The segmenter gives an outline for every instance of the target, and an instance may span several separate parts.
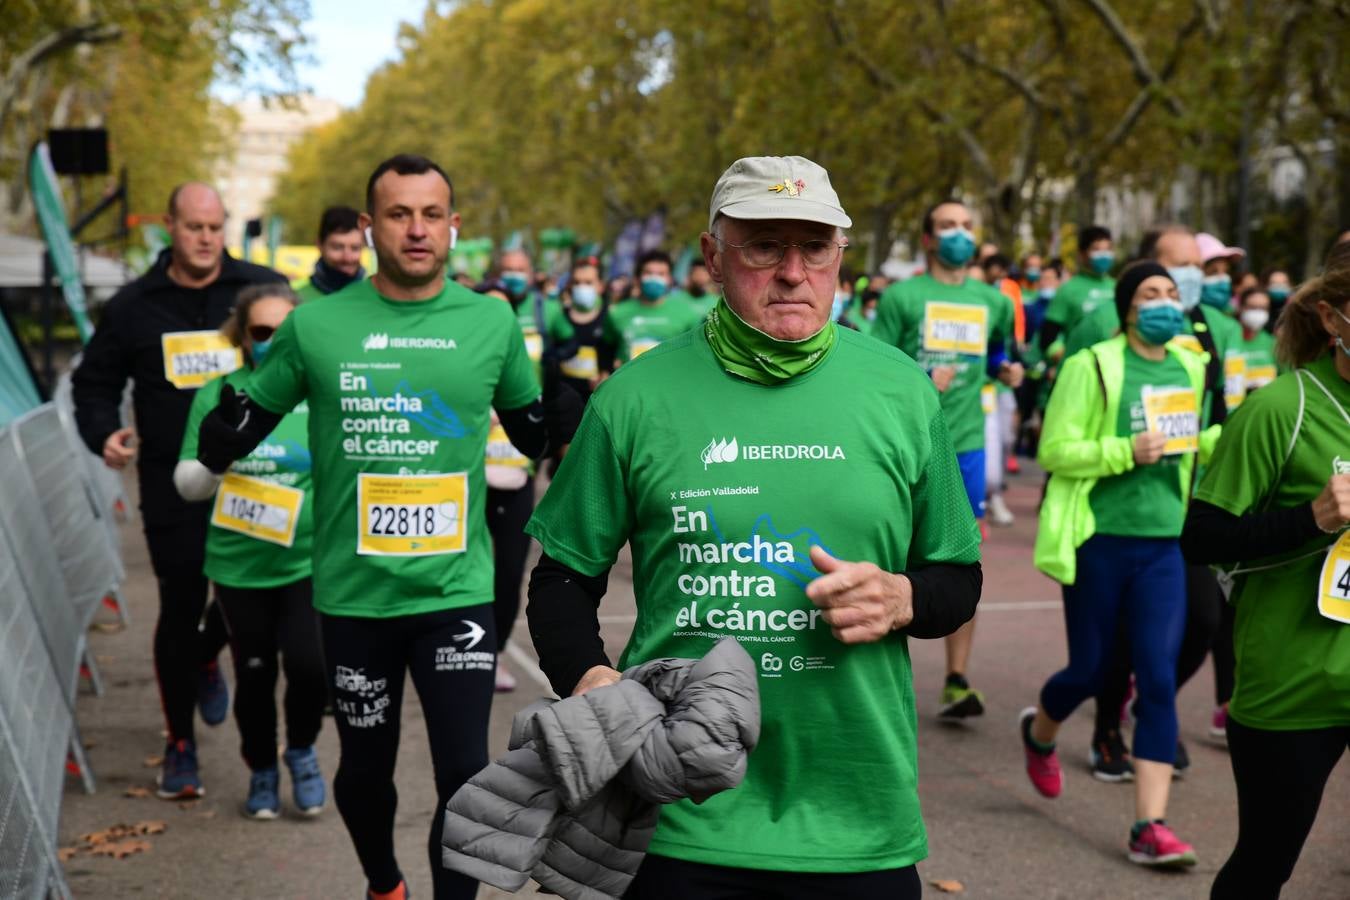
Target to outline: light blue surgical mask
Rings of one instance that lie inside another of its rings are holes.
[[[1192,265],[1167,268],[1168,272],[1177,287],[1183,311],[1188,312],[1196,307],[1201,299],[1204,277],[1202,270],[1198,266]]]
[[[864,320],[871,322],[875,321],[877,313],[877,309],[875,305],[869,308],[865,308],[862,314]]]
[[[1056,289],[1052,288],[1043,288],[1039,290],[1038,295],[1039,299],[1043,301],[1049,301],[1053,299],[1056,293]]]
[[[1226,311],[1231,310],[1232,286],[1231,277],[1227,274],[1219,274],[1204,277],[1202,282],[1201,301],[1207,305]]]
[[[501,280],[508,293],[513,297],[522,297],[526,292],[529,285],[529,278],[525,272],[515,271],[505,271],[501,273]]]
[[[951,268],[960,268],[965,266],[974,255],[977,246],[973,234],[968,230],[962,227],[956,227],[937,232],[937,255],[943,264]]]
[[[253,341],[250,353],[255,367],[261,365],[274,340],[270,338],[263,341]]]
[[[587,284],[573,284],[570,289],[571,302],[578,310],[589,311],[595,308],[599,300],[599,292],[596,286]]]
[[[1113,251],[1109,250],[1102,250],[1100,251],[1095,251],[1089,254],[1089,262],[1092,269],[1099,276],[1106,275],[1112,268],[1115,260]]]
[[[1273,303],[1282,303],[1287,300],[1291,292],[1289,287],[1281,285],[1273,285],[1268,287],[1266,292],[1270,297]]]
[[[846,308],[850,299],[850,295],[840,292],[836,292],[833,299],[830,316],[830,320],[834,322],[838,322]]]
[[[669,289],[668,282],[663,278],[659,276],[646,276],[641,279],[640,286],[641,292],[643,297],[648,300],[658,300],[665,296]]]
[[[1155,301],[1139,306],[1135,327],[1140,338],[1151,345],[1158,346],[1164,345],[1182,331],[1184,320],[1183,312],[1180,305],[1171,301]]]
[[[1028,284],[1035,284],[1040,280],[1041,274],[1041,270],[1038,268],[1030,267],[1025,270],[1024,277]]]

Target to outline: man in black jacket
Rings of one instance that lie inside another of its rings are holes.
[[[241,364],[239,352],[218,333],[240,289],[254,283],[285,281],[272,270],[230,258],[224,251],[225,210],[217,192],[205,183],[186,183],[171,193],[166,221],[172,242],[147,273],[124,287],[110,300],[72,381],[77,425],[84,442],[117,471],[137,460],[144,529],[160,591],[160,614],[154,638],[155,665],[169,736],[159,788],[161,798],[195,797],[203,791],[197,771],[192,710],[200,695],[204,721],[219,725],[228,712],[228,696],[215,659],[225,640],[224,623],[214,605],[198,633],[209,593],[203,567],[209,504],[182,501],[171,481],[195,388]],[[123,391],[130,377],[136,426],[124,425],[120,417]]]

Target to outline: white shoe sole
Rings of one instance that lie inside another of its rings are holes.
[[[257,821],[271,821],[279,818],[279,810],[270,809],[266,809],[255,811],[248,811],[246,808],[244,814],[246,818]]]

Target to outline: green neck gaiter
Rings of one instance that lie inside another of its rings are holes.
[[[709,345],[720,363],[729,373],[760,384],[774,385],[811,371],[825,359],[836,340],[836,325],[830,321],[817,333],[800,341],[780,341],[750,326],[734,313],[722,297],[708,314],[704,328]]]

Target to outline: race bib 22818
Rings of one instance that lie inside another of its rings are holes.
[[[463,552],[467,546],[468,483],[467,472],[421,475],[387,475],[361,472],[358,477],[358,530],[357,551],[359,555],[420,556]]]

